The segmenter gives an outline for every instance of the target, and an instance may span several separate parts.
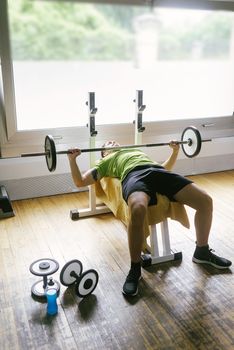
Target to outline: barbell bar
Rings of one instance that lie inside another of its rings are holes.
[[[202,139],[199,131],[195,126],[190,126],[185,128],[181,136],[181,140],[177,143],[182,145],[182,149],[185,155],[190,158],[197,156],[200,153],[202,142],[208,142],[213,140],[211,139]],[[52,172],[56,169],[57,161],[57,155],[68,154],[70,150],[56,151],[56,147],[54,139],[50,134],[45,137],[44,149],[46,150],[44,152],[26,153],[22,154],[18,157],[8,157],[11,158],[30,157],[45,156],[47,165],[49,171]],[[154,147],[166,146],[170,144],[170,142],[162,142],[160,143],[151,143],[135,145],[124,145],[112,147],[111,146],[107,147],[88,148],[80,149],[81,153],[92,152],[104,151],[109,150],[115,150],[135,148]]]

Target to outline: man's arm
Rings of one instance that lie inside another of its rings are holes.
[[[68,157],[72,176],[74,184],[78,187],[82,187],[94,184],[97,180],[99,180],[97,172],[95,168],[91,169],[90,169],[83,174],[81,174],[79,167],[77,164],[76,159],[81,153],[79,149],[71,149],[70,151],[69,149]]]
[[[172,152],[170,156],[162,165],[165,169],[171,171],[174,166],[176,162],[178,155],[180,146],[179,145],[176,141],[171,141],[169,146],[172,148]]]

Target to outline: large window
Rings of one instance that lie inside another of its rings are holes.
[[[134,114],[134,100],[136,89],[144,90],[144,103],[147,107],[144,113],[144,120],[149,121],[223,116],[232,115],[234,108],[234,16],[231,12],[216,12],[200,10],[164,9],[140,6],[89,4],[70,2],[19,0],[8,0],[9,18],[15,92],[17,130],[27,130],[87,125],[87,108],[86,103],[88,92],[92,91],[96,92],[96,104],[98,111],[96,124],[133,122]]]

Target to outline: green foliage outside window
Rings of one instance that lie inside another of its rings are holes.
[[[11,38],[13,56],[14,60],[109,60],[131,60],[134,47],[134,36],[133,21],[134,17],[151,10],[147,8],[124,6],[99,5],[64,2],[32,0],[9,0],[9,7]],[[228,54],[232,24],[231,17],[223,13],[214,13],[203,19],[199,25],[182,25],[178,28],[170,26],[159,25],[159,59],[165,60],[187,59],[195,45],[199,44],[202,48],[203,58],[216,57],[224,57]]]

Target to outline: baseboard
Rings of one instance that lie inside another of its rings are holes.
[[[83,191],[86,189],[80,189],[76,188],[72,181],[71,174],[67,173],[65,174],[59,174],[44,176],[28,178],[19,179],[11,180],[2,180],[0,184],[7,189],[9,196],[12,200],[17,200],[41,197],[60,194],[62,194]]]

